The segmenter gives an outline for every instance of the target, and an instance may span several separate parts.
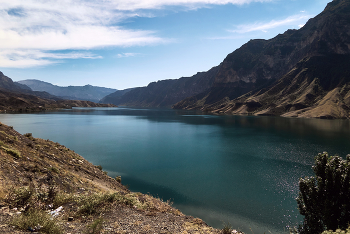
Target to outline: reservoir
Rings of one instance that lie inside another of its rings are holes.
[[[128,186],[130,190],[148,193],[165,201],[170,200],[174,206],[186,214],[200,218],[213,227],[222,228],[225,223],[248,234],[253,233],[288,233],[288,226],[297,226],[302,220],[297,208],[296,198],[298,194],[298,178],[313,175],[312,167],[316,154],[326,151],[331,155],[345,156],[350,153],[350,120],[298,119],[275,117],[235,116],[224,116],[206,115],[195,112],[164,109],[121,108],[83,108],[27,114],[0,114],[0,122],[12,126],[21,133],[32,133],[34,137],[46,139],[65,145],[96,165],[101,165],[110,177],[121,176],[123,184]]]

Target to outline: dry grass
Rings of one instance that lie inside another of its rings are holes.
[[[57,220],[50,215],[45,211],[34,209],[32,209],[27,212],[15,217],[10,223],[11,225],[16,227],[19,229],[24,230],[28,230],[30,227],[33,231],[36,230],[40,230],[41,233],[54,234],[59,234],[63,233],[63,231],[59,224]]]

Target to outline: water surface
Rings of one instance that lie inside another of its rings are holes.
[[[22,134],[32,132],[33,136],[58,142],[72,149],[96,165],[100,165],[112,176],[122,175],[122,184],[127,184],[131,190],[151,194],[166,200],[171,199],[176,207],[186,214],[200,217],[210,225],[221,228],[224,221],[247,233],[281,233],[287,230],[287,226],[295,226],[300,220],[295,199],[298,193],[298,178],[312,174],[313,159],[317,153],[326,151],[333,155],[337,154],[343,157],[350,152],[350,120],[296,119],[275,117],[225,116],[202,115],[194,112],[163,109],[101,108],[74,108],[76,109],[28,114],[0,114],[0,121],[13,127]]]

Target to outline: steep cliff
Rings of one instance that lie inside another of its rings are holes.
[[[341,105],[342,109],[341,114],[336,114],[332,111],[319,111],[327,107],[318,103],[337,88],[341,90],[349,85],[349,76],[348,69],[350,62],[348,55],[350,54],[350,2],[346,0],[335,0],[327,5],[324,11],[316,17],[311,19],[300,30],[289,30],[269,40],[251,40],[240,48],[228,55],[222,63],[211,88],[207,91],[179,102],[173,107],[180,109],[199,109],[219,113],[235,114],[278,115],[302,117],[348,118],[349,114],[347,100]],[[302,91],[305,87],[301,85],[315,85],[319,81],[318,92],[313,93],[314,97],[301,105],[297,105],[298,110],[304,109],[306,110],[286,114],[293,109],[287,107],[295,106],[297,100],[304,97]],[[286,108],[280,108],[282,96],[284,98],[283,104]],[[278,92],[272,90],[284,90],[283,96]],[[318,108],[317,113],[309,109]],[[287,95],[294,98],[285,99]],[[327,109],[330,105],[336,107],[328,102]],[[299,89],[298,93],[294,89]]]
[[[183,77],[179,79],[167,80],[163,80],[156,82],[150,83],[147,87],[143,87],[135,88],[121,95],[120,94],[120,90],[114,93],[107,96],[101,100],[101,103],[109,103],[117,105],[133,106],[144,107],[170,107],[177,102],[183,99],[197,94],[202,92],[211,87],[213,83],[219,67],[214,67],[206,72],[200,72],[195,75],[191,77]]]

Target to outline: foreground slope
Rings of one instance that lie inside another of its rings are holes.
[[[349,58],[350,50],[350,2],[346,0],[335,0],[328,4],[324,11],[316,17],[311,19],[300,30],[289,30],[269,40],[251,40],[240,48],[228,55],[221,65],[212,87],[207,91],[179,102],[173,107],[179,109],[199,109],[216,113],[237,114],[276,115],[299,117],[342,118],[349,118],[348,88],[350,80],[349,68],[350,62]]]
[[[56,218],[49,218],[57,224],[58,233],[91,233],[91,225],[100,221],[104,224],[100,228],[105,233],[219,233],[219,231],[208,226],[200,219],[184,215],[167,203],[153,197],[139,193],[132,193],[117,180],[111,178],[98,167],[91,164],[78,154],[62,145],[46,140],[35,138],[30,134],[21,135],[11,127],[1,124],[0,125],[0,233],[24,233],[27,228],[35,228],[27,225],[24,230],[19,228],[18,217],[29,217],[34,211],[41,211],[45,213],[61,206]],[[45,225],[35,225],[44,232]]]

